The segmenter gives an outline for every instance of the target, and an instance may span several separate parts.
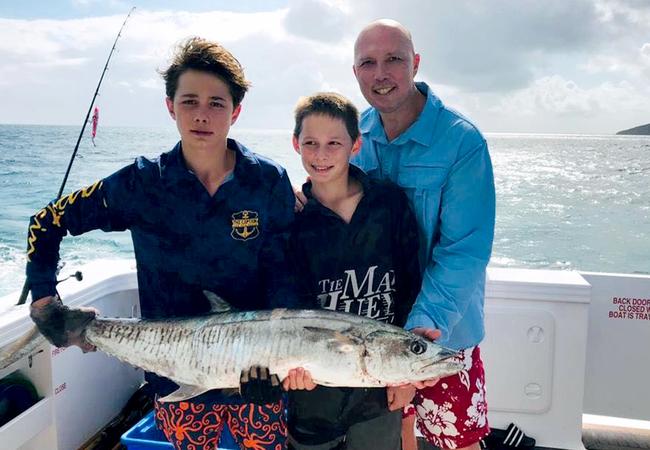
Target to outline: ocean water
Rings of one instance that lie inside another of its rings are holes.
[[[494,166],[497,194],[497,224],[491,266],[629,273],[650,273],[650,137],[612,136],[492,134],[486,133]],[[21,289],[24,279],[26,236],[29,217],[56,196],[79,131],[77,127],[0,125],[0,296]],[[150,128],[102,127],[96,139],[96,147],[87,139],[83,139],[69,178],[65,193],[83,187],[129,163],[138,155],[155,156],[171,148],[178,138],[174,127],[156,129]],[[93,259],[132,258],[132,247],[128,233],[105,233],[97,231],[78,237],[64,237],[60,256],[68,270]],[[305,176],[298,157],[291,148],[290,131],[262,130],[235,130],[233,136],[255,151],[271,158],[286,167],[294,185],[302,183]]]

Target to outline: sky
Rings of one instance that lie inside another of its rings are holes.
[[[607,134],[650,122],[650,0],[299,0],[209,1],[37,0],[0,3],[0,123],[27,124],[81,125],[113,42],[131,6],[137,7],[122,33],[97,99],[103,125],[126,126],[174,126],[164,106],[164,87],[157,70],[165,68],[175,44],[187,37],[200,36],[221,42],[240,60],[253,86],[243,102],[243,111],[236,126],[243,129],[292,129],[292,112],[298,97],[320,91],[337,91],[351,98],[361,109],[367,107],[352,72],[353,44],[358,33],[369,21],[388,17],[402,22],[412,32],[415,48],[422,57],[417,79],[428,83],[443,102],[464,114],[486,132]]]

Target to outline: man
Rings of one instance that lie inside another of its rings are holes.
[[[473,124],[441,102],[425,83],[414,82],[421,56],[415,53],[411,35],[400,23],[390,20],[379,20],[368,25],[360,33],[355,43],[353,70],[362,93],[371,106],[361,117],[362,149],[353,161],[373,178],[391,180],[404,188],[415,212],[421,236],[419,257],[423,273],[423,283],[405,327],[459,351],[466,368],[460,374],[439,380],[436,385],[420,386],[413,401],[419,429],[428,441],[443,449],[479,449],[479,440],[488,434],[483,369],[478,346],[484,336],[483,314],[485,271],[490,256],[494,230],[495,198],[492,168],[485,140]],[[412,419],[406,418],[404,428],[404,445],[414,444]]]

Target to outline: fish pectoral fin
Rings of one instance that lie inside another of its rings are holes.
[[[210,304],[210,313],[221,313],[232,312],[236,310],[233,306],[215,293],[207,290],[203,290],[203,293],[208,300]]]
[[[204,393],[210,390],[203,387],[192,386],[190,385],[180,385],[179,389],[164,397],[158,399],[158,401],[163,403],[168,402],[176,402],[181,401],[188,400]]]
[[[318,334],[318,340],[327,340],[330,347],[340,352],[346,353],[351,351],[358,345],[363,343],[363,340],[353,335],[347,334],[340,331],[319,327],[305,326],[304,329],[313,333]]]

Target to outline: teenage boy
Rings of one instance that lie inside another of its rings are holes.
[[[349,164],[349,159],[358,152],[361,145],[357,110],[349,100],[338,94],[320,93],[300,100],[296,108],[293,147],[301,155],[302,163],[310,178],[303,188],[307,203],[293,225],[289,248],[302,304],[361,315],[403,327],[420,287],[421,279],[417,260],[418,244],[417,224],[405,194],[395,184],[370,180],[359,168]],[[411,386],[367,389],[314,386],[307,371],[297,369],[292,372],[283,385],[290,390],[288,412],[289,448],[321,450],[337,448],[342,444],[347,449],[396,450],[400,448],[401,408],[412,400],[414,390]]]
[[[31,316],[41,332],[56,346],[78,345],[85,350],[92,350],[92,345],[66,327],[67,309],[57,297],[55,276],[60,240],[68,233],[78,235],[93,229],[108,231],[130,230],[135,251],[142,318],[153,319],[197,315],[209,311],[209,304],[202,291],[213,291],[240,310],[252,310],[286,305],[291,296],[280,269],[285,260],[286,237],[293,218],[294,195],[285,170],[271,161],[253,153],[237,141],[228,138],[229,131],[241,112],[241,102],[249,86],[239,62],[222,45],[193,37],[180,46],[168,69],[162,73],[166,87],[166,106],[180,133],[180,141],[169,151],[152,160],[142,157],[101,181],[49,204],[32,218],[29,226],[27,274],[32,294]],[[156,402],[156,422],[176,449],[214,449],[225,425],[242,448],[280,449],[286,446],[283,403],[250,404],[238,396],[227,397],[220,391],[211,391],[192,399],[178,402]],[[147,379],[157,396],[165,396],[178,388],[172,381],[147,373]],[[86,312],[89,321],[94,317],[94,312]]]

